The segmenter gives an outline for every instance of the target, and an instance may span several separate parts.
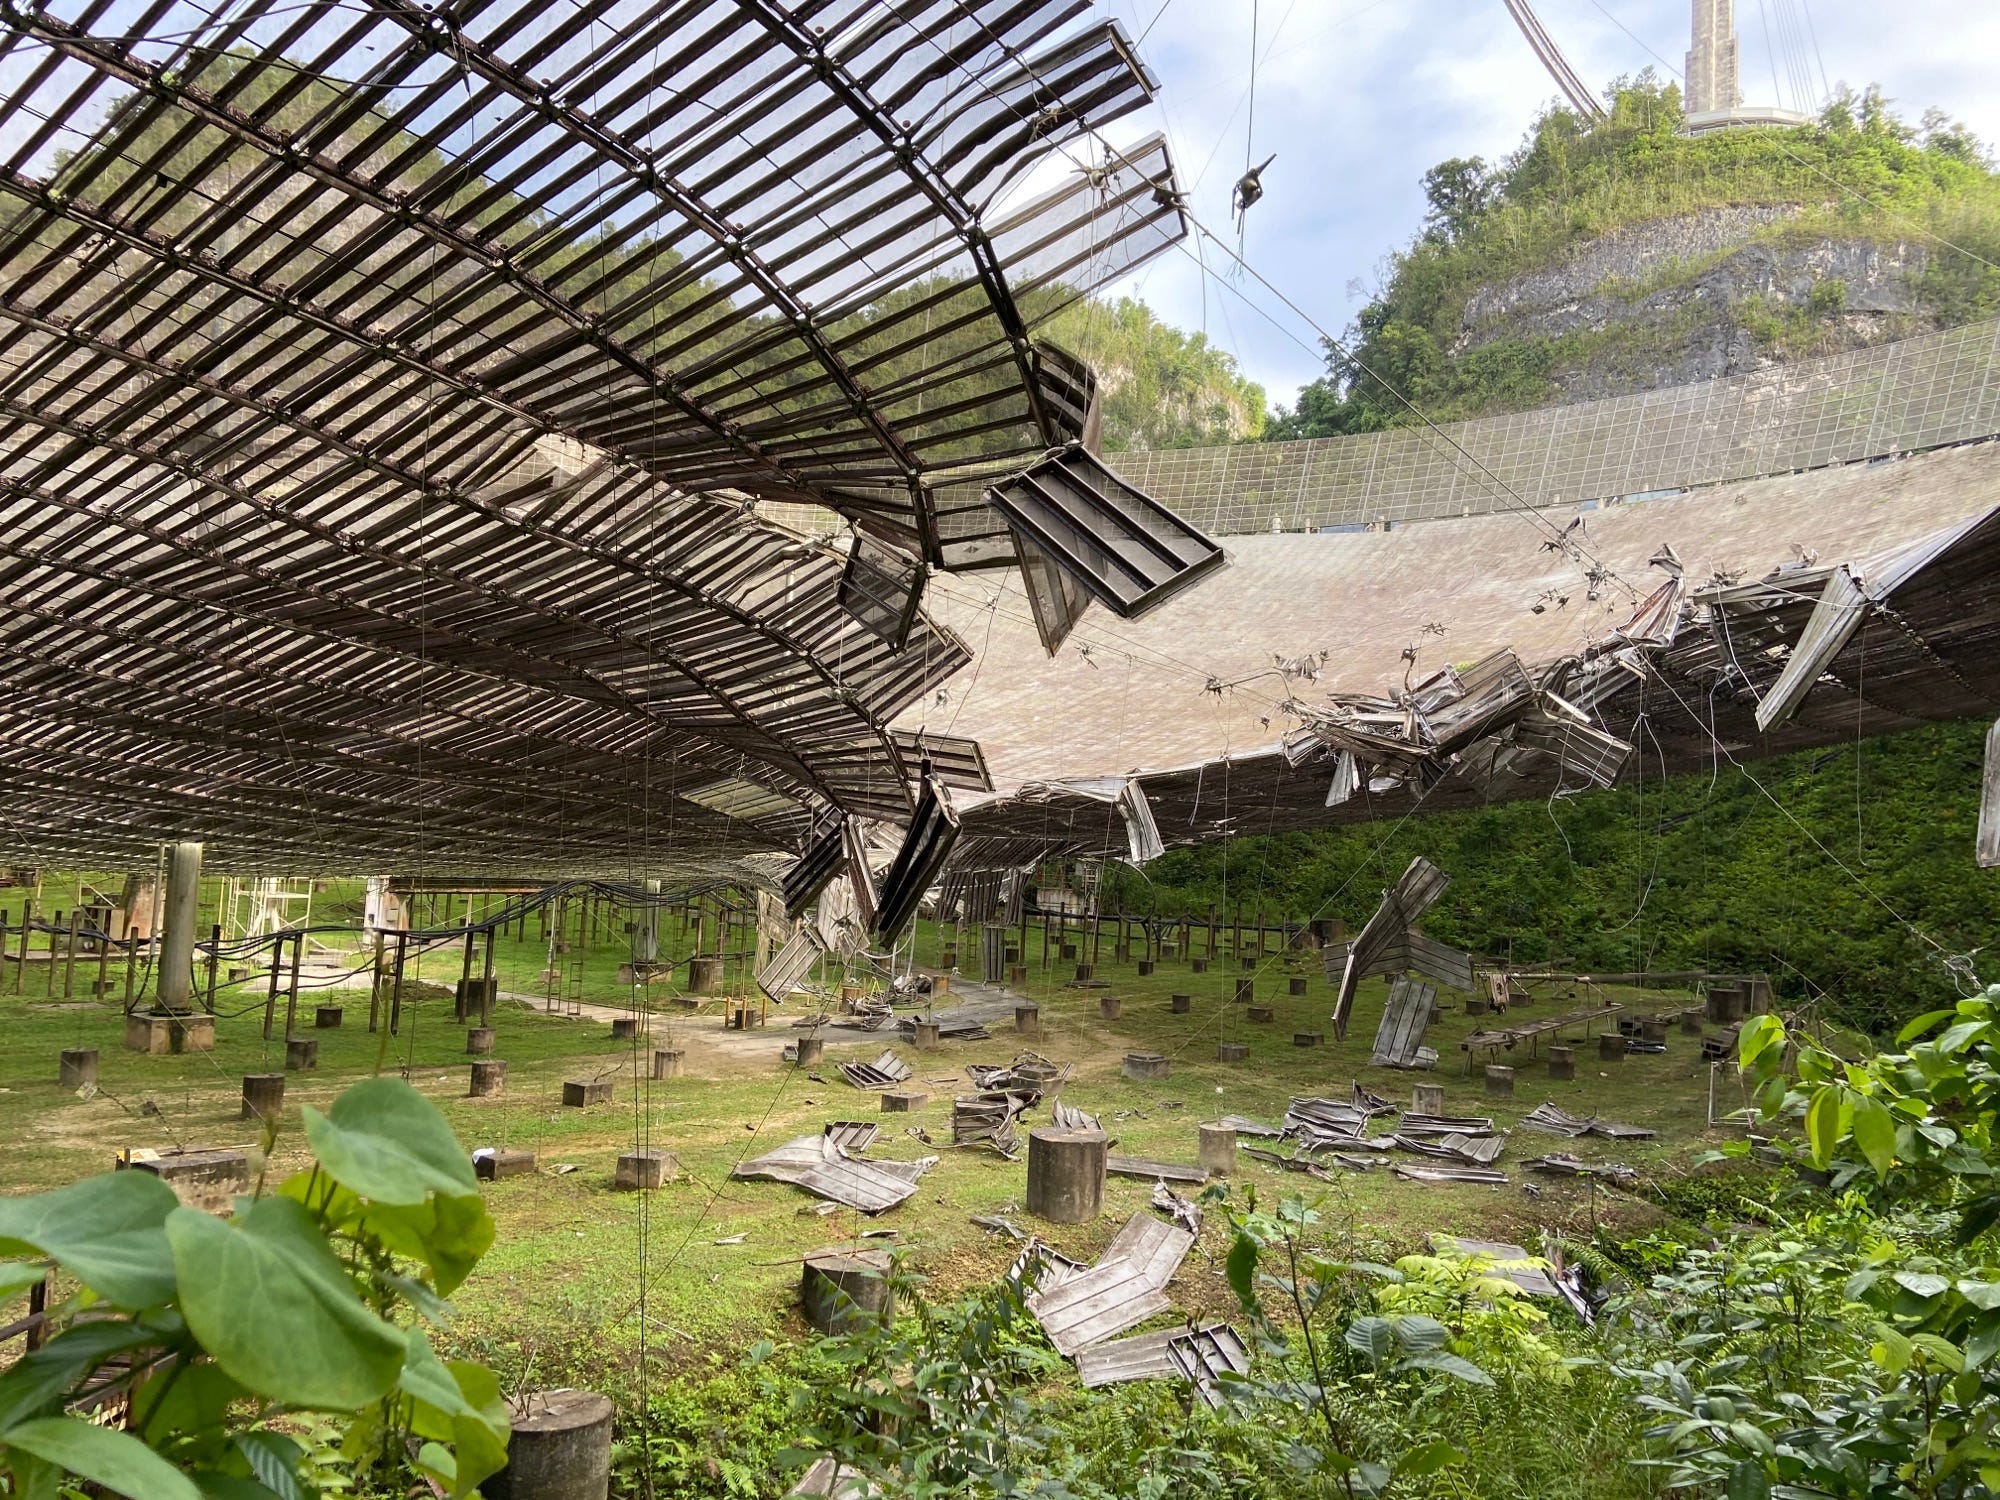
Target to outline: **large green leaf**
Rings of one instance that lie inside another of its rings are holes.
[[[1814,1165],[1823,1168],[1829,1164],[1838,1141],[1842,1100],[1840,1087],[1828,1086],[1819,1089],[1814,1095],[1806,1115],[1806,1131]]]
[[[178,1210],[168,1219],[167,1234],[182,1287],[182,1306],[190,1328],[223,1369],[252,1392],[291,1406],[351,1411],[380,1398],[394,1385],[404,1353],[402,1334],[364,1306],[350,1278],[305,1209],[287,1197],[262,1198],[230,1224],[191,1210]]]
[[[47,1267],[39,1262],[25,1261],[9,1261],[0,1263],[0,1302],[5,1302],[25,1294],[44,1281],[48,1274]]]
[[[176,1286],[162,1226],[179,1203],[171,1188],[147,1172],[125,1170],[88,1178],[60,1189],[22,1197],[0,1197],[0,1256],[41,1255],[53,1260],[106,1301],[120,1308],[139,1309],[162,1305],[172,1299]]]
[[[1853,1102],[1852,1131],[1855,1143],[1879,1177],[1886,1177],[1894,1163],[1896,1143],[1896,1123],[1893,1115],[1880,1101],[1868,1095],[1857,1095]]]
[[[416,1437],[451,1443],[455,1458],[449,1470],[438,1469],[456,1500],[506,1464],[510,1424],[504,1400],[493,1374],[478,1365],[439,1362],[422,1330],[411,1328],[406,1358],[398,1387],[412,1399],[411,1431]]]
[[[377,1235],[391,1251],[421,1260],[430,1267],[437,1294],[447,1296],[461,1285],[494,1240],[495,1225],[479,1194],[464,1196],[438,1195],[415,1205],[370,1206],[357,1219],[358,1232]]]
[[[5,1436],[4,1443],[131,1500],[202,1500],[201,1493],[192,1481],[132,1435],[72,1418],[45,1418],[15,1426]]]
[[[419,1205],[431,1191],[450,1196],[476,1195],[478,1186],[470,1158],[437,1108],[402,1079],[379,1077],[360,1082],[343,1093],[324,1116],[310,1106],[303,1110],[306,1133],[324,1171],[344,1186],[378,1204]]]

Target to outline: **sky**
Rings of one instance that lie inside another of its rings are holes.
[[[1380,279],[1386,254],[1411,238],[1425,210],[1419,181],[1425,168],[1448,157],[1508,154],[1556,90],[1499,0],[1165,0],[1096,0],[1121,21],[1162,84],[1158,104],[1111,134],[1125,138],[1164,128],[1195,216],[1235,245],[1229,195],[1249,150],[1254,161],[1276,153],[1245,229],[1244,257],[1298,312],[1208,248],[1209,275],[1190,252],[1169,251],[1111,292],[1137,294],[1172,324],[1204,331],[1280,404],[1321,369],[1313,326],[1341,331]],[[1933,105],[1968,123],[1989,143],[2000,142],[2000,90],[1994,87],[1994,59],[2000,56],[2000,0],[1736,0],[1745,103],[1793,103],[1781,50],[1775,77],[1765,29],[1805,10],[1818,45],[1811,83],[1879,85],[1911,121]],[[1688,43],[1690,0],[1535,0],[1535,12],[1580,76],[1594,88],[1648,66],[1678,74]],[[1259,41],[1253,123],[1250,84],[1253,12]]]

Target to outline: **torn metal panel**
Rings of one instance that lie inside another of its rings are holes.
[[[841,870],[845,852],[845,816],[838,815],[810,837],[798,859],[786,872],[782,881],[782,891],[787,918],[797,920]]]
[[[1081,1349],[1076,1356],[1076,1367],[1081,1384],[1087,1389],[1141,1380],[1174,1378],[1181,1373],[1169,1354],[1169,1346],[1188,1332],[1183,1327],[1168,1329],[1106,1341]]]
[[[1198,1166],[1169,1163],[1121,1155],[1109,1155],[1106,1160],[1106,1174],[1144,1180],[1167,1181],[1200,1184],[1207,1182],[1208,1173]]]
[[[1637,1180],[1637,1172],[1629,1166],[1617,1163],[1588,1163],[1568,1152],[1553,1152],[1525,1160],[1522,1165],[1533,1171],[1562,1176],[1605,1176],[1625,1181]]]
[[[1055,1063],[1031,1051],[1023,1051],[1006,1065],[968,1064],[964,1071],[980,1090],[1007,1092],[1021,1097],[1031,1104],[1050,1092],[1057,1090],[1070,1074],[1073,1065]]]
[[[1091,601],[1080,580],[1056,564],[1052,557],[1023,534],[1016,532],[1013,541],[1024,589],[1043,648],[1050,657],[1056,655]]]
[[[954,1099],[952,1123],[953,1143],[958,1146],[988,1145],[1011,1160],[1020,1150],[1015,1121],[1030,1104],[1028,1097],[999,1092],[988,1092],[970,1096],[959,1096]]]
[[[781,1004],[799,989],[801,983],[826,951],[814,926],[803,923],[790,940],[755,976],[756,984],[771,1001]]]
[[[1420,1045],[1435,1006],[1436,988],[1405,977],[1396,981],[1386,1004],[1373,1046],[1372,1065],[1409,1069],[1426,1069],[1436,1066],[1437,1051]]]
[[[1356,989],[1362,975],[1376,971],[1385,956],[1400,948],[1407,950],[1407,934],[1418,918],[1441,898],[1451,878],[1422,856],[1414,858],[1396,885],[1385,893],[1382,903],[1347,949],[1339,968],[1340,992],[1333,1020],[1337,1035],[1344,1040]],[[1328,957],[1329,979],[1334,978],[1332,957]]]
[[[1191,1382],[1198,1398],[1214,1409],[1222,1406],[1229,1381],[1247,1376],[1250,1369],[1249,1351],[1236,1331],[1227,1325],[1215,1324],[1175,1337],[1168,1346],[1168,1356],[1176,1370]]]
[[[1551,1102],[1543,1102],[1521,1120],[1523,1126],[1540,1132],[1566,1138],[1578,1138],[1590,1129],[1590,1119],[1573,1116]]]
[[[1509,1180],[1506,1173],[1486,1168],[1450,1166],[1413,1166],[1396,1163],[1391,1165],[1391,1173],[1399,1179],[1418,1182],[1505,1185]]]
[[[1201,1214],[1198,1205],[1168,1188],[1165,1178],[1155,1178],[1148,1206],[1166,1214],[1170,1220],[1198,1237],[1201,1227]]]
[[[1448,1134],[1491,1135],[1494,1127],[1491,1117],[1462,1117],[1409,1113],[1405,1113],[1398,1123],[1398,1133],[1409,1136],[1439,1136]]]
[[[1514,732],[1517,747],[1552,757],[1561,771],[1574,771],[1602,789],[1613,786],[1635,747],[1597,727],[1581,710],[1551,692],[1542,692],[1535,708],[1517,721]]]
[[[836,592],[836,602],[853,620],[898,652],[904,647],[919,608],[925,581],[925,570],[921,559],[857,530]]]
[[[925,777],[904,841],[884,876],[872,930],[881,941],[892,941],[899,937],[941,869],[959,833],[959,822],[944,790],[935,777]]]
[[[1284,1133],[1280,1128],[1242,1116],[1232,1114],[1223,1116],[1217,1123],[1240,1136],[1279,1139]]]
[[[957,790],[989,793],[994,790],[994,783],[981,747],[976,740],[923,729],[912,731],[893,731],[891,738],[909,766],[918,767],[928,763],[932,772],[944,786]]]
[[[816,1196],[872,1215],[906,1202],[917,1190],[917,1179],[938,1159],[932,1156],[913,1163],[876,1163],[850,1158],[832,1139],[824,1135],[801,1136],[760,1157],[738,1163],[731,1171],[732,1178],[774,1180],[800,1187]]]
[[[1084,1348],[1119,1334],[1168,1308],[1164,1290],[1195,1240],[1192,1233],[1142,1213],[1132,1216],[1090,1270],[1052,1289],[1033,1293],[1026,1302],[1059,1352],[1072,1357]]]
[[[1332,776],[1328,785],[1324,806],[1331,809],[1347,802],[1359,788],[1361,777],[1359,762],[1351,750],[1343,749],[1335,754]]]
[[[1868,594],[1849,566],[1837,565],[1827,579],[1806,628],[1792,649],[1782,671],[1761,697],[1755,715],[1758,728],[1766,732],[1789,719],[1860,626],[1871,604]]]
[[[2000,867],[2000,722],[1996,722],[1987,737],[1983,789],[1976,841],[1976,856],[1978,864],[1985,868]]]
[[[873,1063],[836,1063],[837,1070],[856,1088],[864,1090],[880,1090],[890,1088],[909,1079],[913,1074],[913,1068],[893,1052],[885,1050]]]
[[[1056,1128],[1064,1130],[1086,1130],[1095,1131],[1102,1128],[1097,1117],[1079,1108],[1070,1105],[1058,1099],[1052,1106],[1051,1117],[1052,1123]]]
[[[1079,444],[1072,444],[988,489],[987,500],[1034,549],[1122,619],[1137,619],[1183,588],[1222,565],[1223,549],[1152,499],[1119,478]]]
[[[1502,1153],[1506,1136],[1498,1134],[1471,1134],[1460,1132],[1445,1132],[1433,1134],[1405,1134],[1399,1131],[1392,1139],[1398,1148],[1417,1154],[1479,1166],[1488,1166]]]
[[[856,1155],[865,1152],[878,1136],[880,1127],[876,1122],[833,1121],[826,1124],[822,1134],[847,1154]]]
[[[1434,1250],[1451,1250],[1467,1257],[1491,1261],[1490,1273],[1508,1280],[1527,1294],[1554,1298],[1560,1295],[1558,1288],[1543,1267],[1543,1262],[1518,1245],[1439,1234],[1429,1236]]]

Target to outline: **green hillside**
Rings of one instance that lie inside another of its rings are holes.
[[[1074,303],[1056,315],[1043,331],[1046,337],[1081,356],[1096,373],[1103,396],[1104,445],[1107,451],[1177,448],[1223,444],[1261,436],[1267,416],[1263,388],[1243,376],[1233,355],[1213,346],[1202,333],[1185,333],[1161,321],[1144,303],[1125,297],[1112,302],[1088,299]]]
[[[1329,350],[1328,370],[1263,429],[1268,439],[1369,431],[1416,420],[1396,391],[1438,419],[1474,416],[1669,384],[1945,327],[2000,311],[2000,183],[1976,138],[1935,111],[1912,127],[1876,91],[1837,98],[1818,122],[1792,129],[1741,130],[1683,137],[1679,90],[1644,76],[1615,85],[1608,119],[1591,124],[1567,109],[1551,109],[1504,163],[1454,158],[1425,173],[1429,217],[1347,334],[1347,351]]]

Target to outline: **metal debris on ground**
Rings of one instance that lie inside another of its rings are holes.
[[[821,1457],[808,1467],[798,1481],[786,1494],[787,1500],[797,1497],[825,1497],[829,1500],[871,1500],[880,1493],[876,1486],[862,1475],[841,1465],[831,1455]]]
[[[890,1088],[909,1079],[915,1070],[892,1051],[885,1050],[873,1063],[858,1063],[838,1062],[836,1067],[851,1085],[859,1089],[879,1091]]]
[[[1192,1233],[1140,1212],[1130,1219],[1090,1269],[1066,1278],[1054,1287],[1040,1287],[1027,1298],[1028,1309],[1037,1317],[1055,1349],[1071,1358],[1081,1350],[1125,1331],[1169,1308],[1164,1290],[1194,1242]]]
[[[1588,1163],[1569,1153],[1556,1152],[1525,1160],[1522,1164],[1525,1168],[1552,1175],[1607,1177],[1624,1182],[1636,1181],[1638,1174],[1633,1168],[1620,1163]]]
[[[1098,1118],[1081,1109],[1057,1100],[1052,1107],[1051,1117],[1053,1126],[1065,1130],[1101,1130]]]
[[[1474,1135],[1453,1132],[1425,1137],[1407,1137],[1399,1133],[1393,1139],[1398,1148],[1425,1156],[1477,1166],[1487,1166],[1497,1159],[1505,1145],[1505,1135]]]
[[[1506,1184],[1509,1180],[1505,1173],[1485,1168],[1448,1166],[1416,1166],[1394,1163],[1391,1167],[1392,1174],[1403,1180],[1434,1183]]]
[[[1558,1289],[1538,1258],[1531,1256],[1524,1247],[1503,1242],[1486,1241],[1444,1234],[1433,1234],[1428,1237],[1434,1252],[1452,1251],[1467,1257],[1490,1261],[1489,1273],[1511,1282],[1529,1295],[1555,1297],[1559,1295]]]
[[[1029,1050],[1020,1054],[1010,1063],[1003,1066],[973,1064],[966,1067],[965,1072],[977,1088],[986,1092],[1001,1091],[1026,1097],[1029,1104],[1037,1102],[1045,1095],[1056,1091],[1069,1075],[1072,1065],[1055,1063]]]
[[[1225,1325],[1211,1325],[1173,1340],[1168,1347],[1169,1358],[1181,1375],[1190,1380],[1198,1397],[1211,1408],[1219,1408],[1224,1402],[1225,1377],[1244,1377],[1250,1372],[1249,1352],[1235,1329]]]
[[[1522,1118],[1523,1126],[1545,1133],[1573,1139],[1586,1135],[1595,1135],[1610,1139],[1651,1139],[1658,1133],[1651,1129],[1593,1117],[1577,1117],[1569,1114],[1553,1104],[1545,1102]]]
[[[1064,1254],[1038,1237],[1029,1236],[1004,1277],[1010,1284],[1033,1291],[1052,1289],[1090,1269],[1086,1264]]]
[[[990,1232],[1001,1233],[1018,1242],[1027,1240],[1032,1237],[1011,1220],[1003,1215],[973,1215],[970,1219],[971,1223]]]
[[[918,1180],[938,1160],[933,1155],[914,1162],[868,1162],[851,1157],[826,1135],[799,1137],[758,1158],[738,1163],[731,1173],[731,1178],[774,1180],[798,1186],[818,1197],[872,1214],[893,1208],[915,1194]]]
[[[1192,1234],[1199,1235],[1201,1223],[1200,1211],[1196,1204],[1176,1193],[1168,1187],[1164,1179],[1156,1179],[1150,1201],[1151,1207],[1167,1214],[1172,1221]]]
[[[852,1156],[867,1151],[879,1134],[880,1126],[874,1122],[832,1121],[823,1126],[823,1135]]]
[[[992,1036],[986,1025],[988,1017],[983,1010],[976,1012],[964,1007],[955,1007],[926,1014],[908,1013],[895,1018],[897,1027],[905,1035],[914,1036],[917,1024],[921,1021],[937,1026],[940,1038],[960,1040],[987,1040]]]
[[[1128,1156],[1108,1155],[1106,1161],[1106,1171],[1109,1175],[1156,1181],[1169,1181],[1199,1184],[1207,1182],[1207,1171],[1197,1166],[1169,1163]]]
[[[1438,1059],[1437,1050],[1420,1045],[1434,1010],[1436,987],[1404,976],[1396,980],[1386,1003],[1373,1046],[1371,1065],[1413,1070],[1434,1068]]]
[[[1281,1128],[1241,1116],[1232,1114],[1222,1116],[1217,1124],[1234,1132],[1240,1137],[1244,1136],[1277,1139],[1285,1134]]]
[[[1283,1121],[1283,1134],[1307,1143],[1344,1141],[1360,1136],[1372,1116],[1350,1103],[1318,1098],[1295,1098],[1291,1102]]]
[[[1489,1117],[1460,1117],[1407,1113],[1398,1122],[1397,1133],[1407,1137],[1435,1136],[1457,1134],[1472,1136],[1493,1134],[1493,1120]]]
[[[1473,986],[1471,955],[1420,934],[1414,923],[1442,896],[1451,879],[1426,859],[1416,857],[1351,944],[1330,946],[1324,955],[1327,977],[1341,986],[1333,1019],[1337,1036],[1344,1040],[1359,979],[1373,973],[1400,975],[1413,968],[1439,985],[1470,992]],[[1315,731],[1327,736],[1331,726],[1321,723]],[[1395,717],[1401,722],[1404,713],[1399,708]],[[1344,745],[1360,753],[1360,745]]]
[[[1011,1160],[1019,1153],[1019,1141],[1014,1120],[1032,1102],[1029,1098],[1000,1091],[967,1096],[963,1095],[954,1098],[952,1125],[954,1146],[989,1145]]]

